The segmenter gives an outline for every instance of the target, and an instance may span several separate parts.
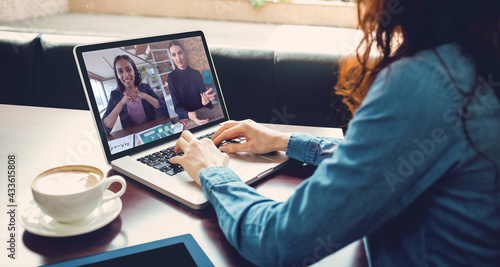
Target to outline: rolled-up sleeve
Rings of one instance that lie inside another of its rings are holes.
[[[342,139],[334,138],[320,137],[315,135],[302,133],[293,133],[291,136],[287,145],[286,155],[291,158],[293,158],[302,162],[314,165],[318,165],[323,159],[329,158],[333,155]]]

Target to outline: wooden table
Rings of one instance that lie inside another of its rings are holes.
[[[210,207],[200,211],[194,211],[128,178],[126,193],[122,196],[123,208],[120,215],[108,225],[96,231],[79,236],[54,238],[38,236],[25,231],[18,222],[22,210],[32,198],[30,183],[35,176],[48,168],[69,164],[83,164],[97,167],[111,175],[116,174],[107,164],[101,150],[89,111],[5,105],[0,105],[0,174],[0,188],[3,212],[7,209],[7,181],[6,172],[8,155],[15,155],[16,165],[16,175],[15,209],[18,217],[15,223],[15,231],[7,232],[9,220],[5,211],[0,214],[0,239],[2,246],[0,254],[0,266],[33,266],[52,263],[189,233],[194,237],[215,266],[252,266],[228,242],[219,228],[214,210]],[[313,166],[295,166],[259,182],[255,186],[260,193],[277,200],[283,200],[293,193],[297,185],[315,171]],[[353,243],[319,263],[325,266],[352,266],[358,243]],[[7,257],[8,238],[11,233],[15,234],[15,261]]]

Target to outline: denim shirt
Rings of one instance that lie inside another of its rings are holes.
[[[200,174],[202,188],[217,213],[220,226],[230,243],[246,258],[259,266],[301,266],[313,263],[364,236],[370,266],[500,266],[500,185],[498,169],[500,162],[500,104],[489,86],[500,86],[488,77],[479,77],[484,82],[473,96],[466,116],[462,111],[465,93],[471,91],[476,80],[474,64],[456,44],[446,44],[431,50],[422,51],[411,58],[400,59],[379,73],[362,104],[351,121],[345,137],[342,141],[298,133],[291,136],[286,152],[288,156],[318,166],[313,175],[300,184],[293,195],[285,202],[277,202],[264,197],[242,182],[234,172],[226,167],[205,168]],[[464,126],[460,116],[466,117]]]

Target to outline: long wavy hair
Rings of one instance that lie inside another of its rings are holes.
[[[462,130],[468,142],[478,155],[490,162],[495,170],[495,181],[498,187],[500,178],[500,170],[496,163],[476,147],[468,132],[466,121],[468,114],[468,108],[478,90],[489,81],[489,87],[493,89],[496,96],[500,101],[500,87],[493,85],[493,81],[500,81],[500,0],[494,0],[357,0],[359,30],[363,32],[364,36],[353,56],[349,56],[340,63],[339,77],[335,88],[336,94],[343,96],[343,102],[349,109],[353,115],[362,102],[378,73],[393,62],[404,57],[409,57],[422,50],[433,49],[441,44],[452,43],[459,44],[474,61],[476,72],[476,82],[473,88],[460,88],[448,70],[448,75],[458,91],[464,95],[465,99],[460,116],[461,120]]]
[[[500,81],[500,21],[499,17],[500,9],[500,0],[357,0],[358,16],[358,28],[363,32],[364,36],[354,54],[341,61],[338,81],[335,87],[336,94],[343,96],[343,101],[353,114],[360,105],[379,72],[396,60],[405,57],[409,57],[420,51],[433,48],[439,45],[447,43],[456,43],[463,47],[474,61],[478,77],[483,77],[490,80]],[[495,88],[495,95],[500,98],[499,88]]]

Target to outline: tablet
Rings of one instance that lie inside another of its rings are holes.
[[[189,234],[174,237],[143,244],[133,246],[88,256],[54,264],[44,265],[52,267],[67,266],[84,266],[86,267],[117,266],[184,266],[188,267],[193,266],[214,266],[190,233]]]

